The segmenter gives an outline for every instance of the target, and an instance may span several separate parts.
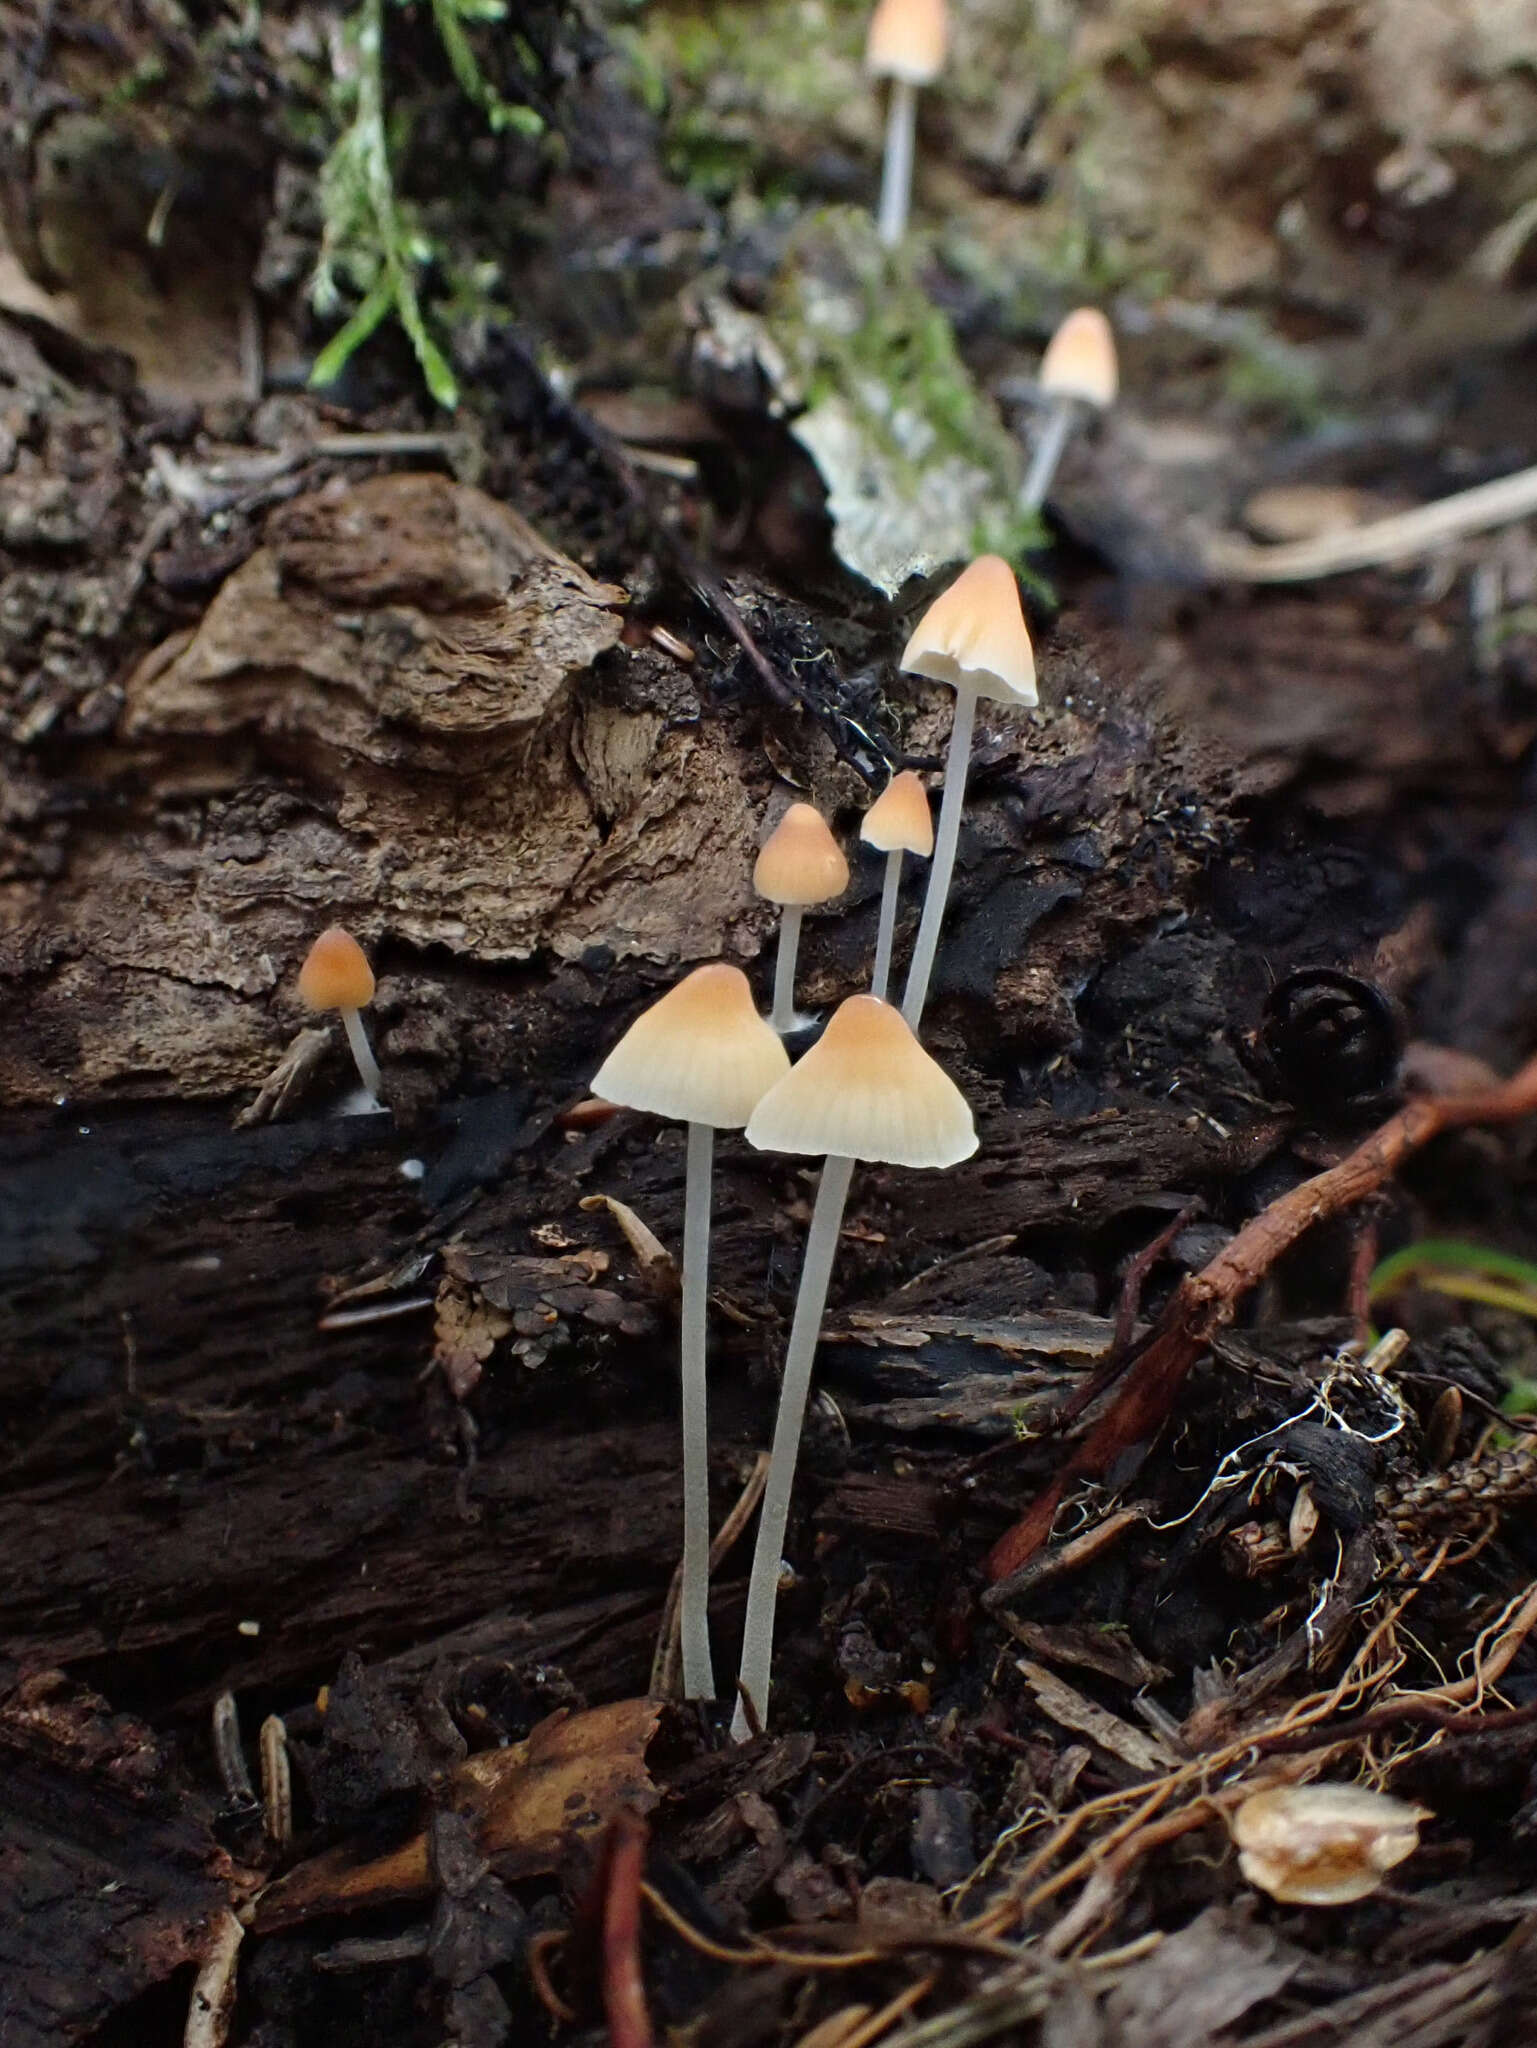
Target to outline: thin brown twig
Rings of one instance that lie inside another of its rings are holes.
[[[903,2017],[933,1989],[938,1980],[938,1973],[931,1972],[909,1985],[839,2042],[838,2048],[869,2048],[899,2019]]]
[[[562,2024],[573,2024],[578,2014],[556,1991],[548,1973],[548,1955],[569,1941],[569,1931],[563,1928],[539,1931],[530,1937],[526,1952],[527,1968],[536,1994],[551,2016]]]
[[[640,1816],[622,1809],[611,1823],[607,1877],[602,1910],[602,1996],[608,2020],[611,2048],[653,2048],[653,2034],[646,2004],[640,1952],[641,1899],[648,1830]]]
[[[648,1690],[653,1698],[675,1698],[680,1691],[682,1562],[674,1571],[664,1605]],[[765,1485],[770,1461],[768,1453],[760,1453],[741,1495],[721,1525],[711,1545],[708,1559],[709,1571],[713,1575],[745,1529],[760,1500]]]
[[[1026,1513],[997,1541],[986,1561],[987,1576],[996,1581],[1018,1570],[1047,1538],[1064,1493],[1072,1478],[1101,1472],[1124,1451],[1151,1440],[1164,1423],[1187,1374],[1217,1331],[1233,1319],[1239,1302],[1310,1227],[1376,1193],[1414,1152],[1445,1131],[1470,1125],[1507,1123],[1537,1111],[1537,1061],[1534,1057],[1504,1086],[1481,1094],[1414,1098],[1339,1163],[1287,1192],[1249,1222],[1200,1273],[1187,1276],[1168,1303],[1153,1332],[1131,1362],[1112,1404]]]

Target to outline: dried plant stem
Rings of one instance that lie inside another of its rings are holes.
[[[674,1573],[663,1609],[648,1691],[652,1697],[667,1698],[677,1694],[680,1671],[680,1624],[682,1561]],[[759,1455],[739,1498],[715,1534],[709,1548],[709,1569],[712,1578],[747,1526],[760,1503],[770,1458],[766,1452]]]
[[[902,1008],[906,1022],[916,1033],[923,1013],[955,863],[978,695],[971,689],[958,688],[934,851],[920,924],[915,942]]]
[[[646,2004],[640,1948],[641,1928],[641,1900],[648,1833],[645,1822],[635,1813],[621,1810],[611,1823],[606,1883],[602,1911],[602,1992],[611,2048],[652,2048],[654,2037]]]
[[[1537,467],[1530,467],[1491,482],[1355,528],[1281,545],[1259,546],[1225,535],[1214,537],[1205,548],[1205,567],[1212,577],[1257,583],[1301,581],[1410,559],[1454,539],[1522,519],[1537,511]]]
[[[236,1966],[245,1929],[233,1913],[226,1910],[215,1924],[212,1937],[194,1981],[184,2036],[185,2048],[223,2048],[234,2012],[237,1985]]]
[[[855,1161],[834,1155],[825,1160],[805,1248],[800,1284],[785,1361],[782,1388],[750,1578],[739,1679],[755,1709],[760,1725],[766,1727],[776,1606],[782,1554],[806,1400],[845,1207]],[[740,1743],[752,1734],[744,1703],[739,1700],[732,1724],[732,1737]]]
[[[895,921],[904,851],[899,847],[889,851],[886,860],[874,963],[872,971],[871,994],[883,1000],[886,998],[893,952]]]
[[[684,1696],[690,1699],[714,1699],[715,1693],[708,1623],[709,1557],[709,1493],[707,1403],[707,1330],[708,1268],[714,1132],[709,1124],[689,1123],[687,1144],[680,1351],[684,1490],[684,1526],[680,1612]]]
[[[774,1030],[784,1037],[795,1027],[794,982],[803,909],[800,905],[784,905],[783,909],[776,963],[771,1021]]]

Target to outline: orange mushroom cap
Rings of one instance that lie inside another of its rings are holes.
[[[370,1003],[375,993],[375,976],[358,942],[341,926],[333,926],[322,932],[313,944],[301,968],[298,980],[299,995],[308,1007],[316,1011],[361,1009]]]
[[[761,1149],[802,1154],[828,1154],[902,1166],[938,1168],[955,1164],[974,1153],[978,1144],[970,1108],[951,1079],[921,1046],[897,1008],[871,995],[857,995],[839,1005],[821,1037],[783,1079],[764,1094],[747,1123],[747,1142]]]
[[[805,802],[792,803],[759,853],[753,873],[753,887],[760,896],[782,905],[805,906],[822,903],[840,894],[848,886],[849,872],[846,858],[819,811]]]
[[[602,1064],[592,1082],[594,1094],[603,1100],[664,1117],[723,1129],[744,1126],[762,1095],[789,1071],[789,1060],[778,1035],[757,1012],[745,973],[730,963],[710,963],[691,972],[635,1020]]]
[[[882,852],[889,853],[898,849],[925,858],[933,853],[934,831],[928,796],[919,777],[910,769],[897,773],[866,813],[860,829],[861,840]]]
[[[867,71],[875,76],[889,76],[917,86],[931,83],[943,67],[948,43],[948,25],[945,0],[880,0],[868,25],[865,62]]]
[[[1037,702],[1034,655],[1012,568],[998,555],[984,555],[974,560],[928,608],[909,639],[900,662],[901,669],[991,698],[1034,706]]]
[[[1083,307],[1070,312],[1052,335],[1042,359],[1038,382],[1045,392],[1077,398],[1103,411],[1113,404],[1118,392],[1118,364],[1113,332],[1104,314],[1094,307]]]

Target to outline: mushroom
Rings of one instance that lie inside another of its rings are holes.
[[[900,245],[908,220],[914,151],[917,87],[932,83],[944,66],[948,34],[945,0],[880,0],[868,26],[865,67],[872,76],[891,79],[878,223],[879,240],[889,249]]]
[[[298,984],[300,997],[312,1011],[338,1010],[363,1088],[377,1105],[382,1091],[382,1076],[373,1054],[359,1012],[373,1000],[376,978],[358,942],[341,926],[331,926],[316,938],[300,969]]]
[[[1113,333],[1103,312],[1086,306],[1068,314],[1049,341],[1039,370],[1038,387],[1049,402],[1047,417],[1039,435],[1020,497],[1021,506],[1032,511],[1043,504],[1076,418],[1084,406],[1105,412],[1114,402],[1118,391],[1118,367]]]
[[[753,874],[753,886],[758,895],[783,907],[770,1022],[782,1036],[795,1028],[794,977],[803,908],[830,900],[846,889],[849,879],[848,863],[824,819],[811,804],[792,802],[758,855]]]
[[[1386,1872],[1413,1854],[1418,1847],[1420,1822],[1430,1816],[1425,1809],[1357,1785],[1325,1783],[1276,1787],[1249,1795],[1233,1814],[1230,1825],[1243,1877],[1277,1900],[1287,1904],[1339,1905],[1362,1899],[1378,1889]]]
[[[733,1722],[736,1740],[752,1732],[748,1701],[760,1727],[766,1723],[776,1599],[785,1533],[806,1400],[846,1199],[855,1162],[861,1159],[899,1166],[941,1169],[972,1155],[978,1143],[970,1109],[952,1081],[921,1047],[896,1008],[872,995],[848,997],[834,1013],[818,1043],[759,1102],[747,1124],[748,1142],[761,1149],[825,1157],[807,1238],[748,1590],[740,1679],[742,1693]]]
[[[907,643],[900,668],[951,685],[957,695],[932,867],[902,1006],[905,1021],[916,1031],[922,1016],[955,861],[977,699],[981,696],[1028,706],[1037,704],[1034,657],[1012,568],[996,555],[976,558],[926,611]]]
[[[870,994],[882,999],[886,997],[893,948],[895,917],[904,851],[927,859],[933,852],[934,832],[927,793],[917,775],[911,769],[898,772],[865,815],[860,832],[861,840],[887,855]]]
[[[762,1096],[790,1071],[788,1057],[778,1036],[757,1013],[745,973],[728,963],[698,967],[636,1019],[604,1061],[592,1083],[594,1094],[607,1101],[687,1124],[680,1356],[684,1471],[684,1532],[680,1613],[684,1690],[689,1699],[714,1698],[708,1625],[709,1515],[706,1350],[708,1259],[714,1129],[743,1127]]]

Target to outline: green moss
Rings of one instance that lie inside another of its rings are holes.
[[[789,377],[782,395],[798,411],[794,429],[823,472],[839,550],[852,567],[882,587],[895,588],[913,566],[991,549],[1016,558],[1043,539],[1037,516],[1018,509],[1022,452],[961,359],[949,321],[923,290],[911,251],[883,249],[868,215],[858,209],[833,207],[805,217],[790,238],[766,309],[765,324]]]
[[[776,339],[799,375],[806,402],[812,407],[834,396],[846,403],[916,484],[933,453],[957,455],[997,478],[1001,489],[1018,486],[1020,450],[964,366],[948,318],[928,297],[915,275],[910,250],[888,251],[879,244],[871,217],[854,208],[828,208],[807,216],[790,238],[767,314]]]

